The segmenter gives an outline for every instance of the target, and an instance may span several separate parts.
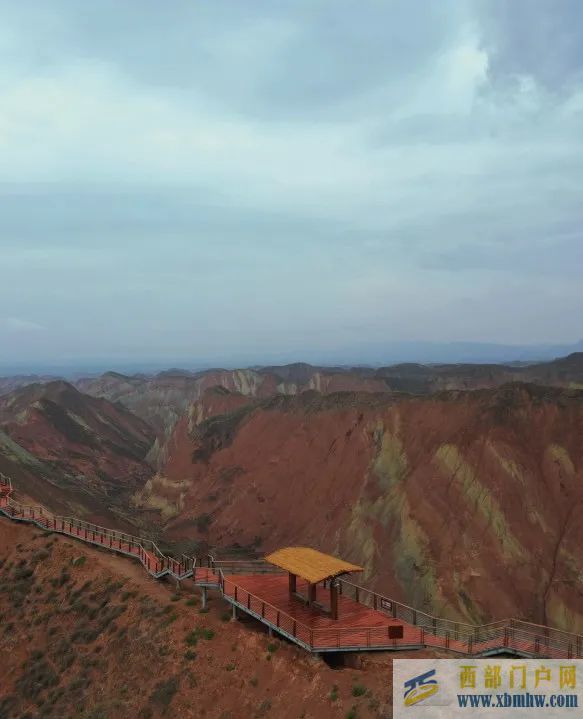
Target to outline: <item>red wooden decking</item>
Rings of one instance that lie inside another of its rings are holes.
[[[223,592],[224,596],[232,599],[276,628],[281,630],[315,650],[337,649],[341,647],[356,648],[392,647],[395,641],[389,638],[389,627],[404,626],[402,622],[344,596],[338,598],[339,620],[333,620],[321,609],[309,607],[301,600],[289,595],[288,575],[229,575],[224,577]],[[404,636],[399,644],[419,646],[419,630],[406,627]],[[329,606],[329,591],[318,584],[316,600],[324,606]],[[298,578],[297,591],[303,594],[307,594],[307,584]]]
[[[238,586],[238,593],[242,590],[256,596],[299,621],[309,625],[313,629],[351,629],[361,627],[385,627],[399,625],[403,623],[343,596],[338,597],[339,616],[338,620],[333,620],[321,609],[307,606],[302,600],[290,595],[287,574],[273,574],[271,575],[233,575],[225,577],[225,593],[232,594],[226,591],[229,585]],[[317,588],[316,601],[328,608],[329,602],[329,591],[319,584]],[[297,582],[297,592],[307,596],[307,583],[298,577]]]

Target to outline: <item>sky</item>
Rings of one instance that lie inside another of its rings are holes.
[[[578,0],[252,0],[101,0],[91,3],[74,0],[0,0],[0,365],[167,363],[172,366],[271,362],[275,360],[368,361],[395,343],[483,342],[513,344],[570,343],[583,338],[583,4]]]

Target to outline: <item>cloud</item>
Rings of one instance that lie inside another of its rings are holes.
[[[290,348],[305,340],[322,348],[359,326],[372,334],[421,339],[436,333],[437,309],[449,318],[439,329],[445,339],[464,339],[469,332],[486,340],[505,339],[524,320],[531,341],[566,340],[583,332],[578,312],[583,293],[573,270],[579,256],[583,176],[583,59],[578,5],[560,0],[551,11],[539,4],[447,0],[421,5],[403,1],[335,4],[335,10],[300,0],[261,6],[231,1],[176,4],[172,13],[153,2],[104,2],[82,7],[71,0],[48,5],[30,1],[0,9],[0,250],[7,273],[0,295],[11,316],[29,316],[56,330],[37,351],[44,353],[115,351],[142,354],[152,345],[200,356],[241,345],[259,357],[275,343]],[[503,328],[493,297],[510,293],[515,322]],[[531,303],[545,305],[537,319]]]
[[[8,317],[4,318],[0,318],[0,328],[5,328],[6,330],[18,333],[22,332],[25,333],[36,332],[44,330],[44,327],[37,323],[23,318],[13,317]]]

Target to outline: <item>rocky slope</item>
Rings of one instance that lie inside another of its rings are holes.
[[[175,423],[188,409],[191,404],[201,398],[207,389],[217,386],[254,398],[266,398],[277,394],[296,395],[307,390],[316,390],[324,394],[343,391],[364,392],[403,392],[426,395],[445,390],[493,388],[515,380],[568,388],[583,388],[583,353],[576,353],[565,358],[536,365],[515,366],[475,364],[434,365],[404,364],[378,368],[356,367],[352,368],[318,367],[303,363],[252,369],[225,370],[218,369],[197,373],[174,370],[163,372],[153,377],[144,375],[126,376],[111,372],[96,378],[78,380],[75,385],[83,392],[115,402],[120,401],[129,409],[154,426],[161,437],[169,434]]]
[[[85,395],[62,380],[41,385],[35,384],[19,389],[0,399],[0,470],[12,476],[21,491],[57,511],[69,510],[99,520],[109,517],[108,507],[127,505],[127,499],[154,473],[145,459],[156,437],[151,427],[122,406]]]
[[[170,444],[163,477],[168,483],[181,482],[180,502],[176,503],[160,486],[160,499],[175,507],[167,513],[168,533],[175,538],[200,537],[220,546],[239,544],[269,549],[299,543],[334,552],[366,567],[364,581],[401,600],[443,615],[481,622],[513,615],[583,632],[583,528],[578,519],[583,499],[583,392],[515,384],[492,390],[441,393],[430,398],[350,393],[323,396],[315,392],[248,403],[193,427],[180,426]]]
[[[378,368],[366,367],[319,367],[304,363],[230,370],[214,369],[197,372],[173,369],[165,371],[153,376],[141,374],[129,376],[114,372],[107,372],[100,376],[76,380],[74,384],[81,392],[122,404],[154,427],[161,441],[168,436],[179,419],[210,388],[216,385],[251,398],[265,398],[278,394],[295,395],[312,388],[325,394],[343,391],[388,392],[394,391],[425,395],[444,390],[493,388],[512,381],[523,381],[552,386],[583,388],[583,353],[579,352],[554,361],[527,365],[470,364],[426,365],[410,363]],[[31,383],[51,381],[51,377],[0,377],[0,396]]]
[[[13,391],[31,384],[45,383],[53,381],[59,378],[51,376],[27,375],[13,375],[15,376],[0,377],[0,396],[8,394]]]
[[[161,439],[169,435],[175,424],[206,391],[217,386],[250,398],[264,398],[279,394],[296,394],[307,389],[316,389],[324,393],[347,390],[360,391],[382,391],[387,389],[383,380],[340,371],[320,369],[309,365],[290,365],[279,369],[279,373],[269,370],[242,369],[232,370],[215,369],[193,374],[177,370],[164,372],[152,377],[140,375],[128,377],[117,373],[109,372],[97,378],[83,379],[76,382],[76,387],[84,393],[121,403],[153,426]]]

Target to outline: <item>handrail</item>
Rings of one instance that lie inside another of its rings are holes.
[[[6,499],[6,504],[0,507],[0,511],[8,516],[25,521],[30,521],[40,527],[75,537],[99,546],[104,546],[119,552],[138,558],[149,573],[156,577],[169,574],[178,579],[183,579],[192,575],[195,560],[184,555],[178,560],[168,555],[164,555],[154,541],[138,537],[116,530],[110,529],[74,518],[56,515],[39,506],[25,505],[16,501],[12,497],[13,488],[10,479],[0,474],[0,495]],[[81,531],[86,536],[80,536]]]
[[[338,579],[341,594],[352,593],[355,601],[388,615],[404,625],[404,640],[392,639],[386,627],[327,627],[313,628],[240,586],[235,580],[226,578],[225,571],[235,575],[249,569],[253,573],[283,573],[261,559],[247,560],[217,560],[209,553],[206,559],[207,568],[214,578],[210,582],[208,573],[201,582],[201,586],[215,586],[215,577],[224,597],[238,601],[238,592],[242,593],[249,612],[258,607],[262,618],[313,651],[361,646],[372,648],[383,646],[423,646],[440,647],[472,657],[484,652],[512,649],[537,656],[543,648],[546,656],[558,656],[583,657],[583,636],[517,619],[506,619],[484,625],[474,625],[435,617],[342,578]],[[13,487],[9,478],[0,473],[0,512],[12,518],[32,522],[44,529],[49,529],[138,558],[150,574],[157,578],[168,574],[180,580],[189,577],[196,579],[196,570],[203,567],[197,558],[182,554],[179,560],[163,554],[154,541],[142,538],[73,518],[54,515],[42,507],[24,505],[12,499]],[[352,644],[341,644],[341,638],[353,637]],[[234,595],[227,594],[226,584],[234,586]],[[271,612],[273,622],[267,616]]]
[[[277,629],[286,632],[313,651],[329,649],[345,649],[357,646],[373,647],[421,646],[443,648],[462,655],[473,656],[494,651],[514,650],[531,655],[538,655],[544,649],[546,654],[574,657],[583,656],[583,646],[580,641],[567,643],[547,641],[547,637],[527,630],[513,627],[512,620],[505,620],[474,628],[480,630],[455,635],[450,632],[440,635],[421,625],[409,625],[404,628],[403,639],[391,639],[387,626],[313,628],[237,584],[236,580],[225,577],[223,571],[219,568],[220,582],[223,596],[232,599],[245,609],[259,615],[260,608],[262,619],[274,626],[273,615],[277,621]],[[576,639],[577,635],[561,632]],[[268,609],[272,614],[271,620],[267,617]]]
[[[339,579],[342,593],[345,586],[354,590],[354,597],[357,602],[369,606],[363,599],[363,594],[369,594],[373,599],[374,608],[395,618],[429,631],[433,635],[439,637],[448,637],[456,641],[470,639],[475,643],[480,643],[489,633],[499,631],[520,632],[524,635],[555,649],[568,649],[576,646],[577,656],[583,652],[583,636],[546,626],[511,618],[500,620],[486,625],[473,625],[435,617],[374,592],[344,579]]]

